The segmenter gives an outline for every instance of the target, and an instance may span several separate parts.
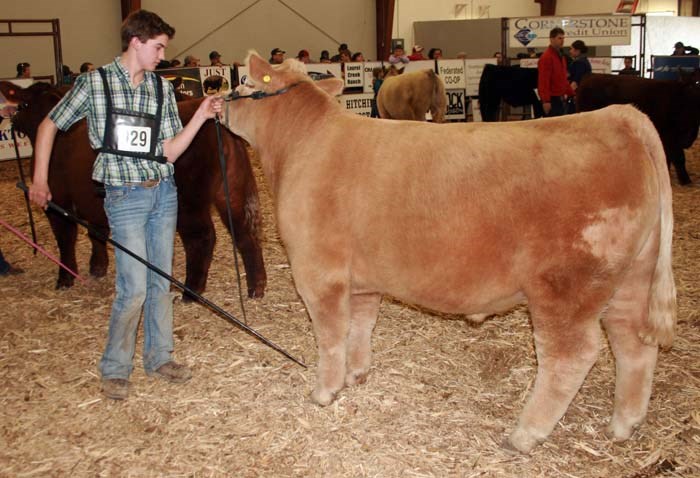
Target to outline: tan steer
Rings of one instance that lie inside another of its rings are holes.
[[[447,313],[493,314],[527,301],[531,317],[538,362],[537,381],[506,446],[526,453],[548,436],[565,411],[598,356],[602,320],[618,365],[614,409],[608,431],[613,439],[626,440],[646,416],[659,344],[670,345],[674,335],[676,295],[671,265],[672,217],[671,190],[663,149],[652,123],[632,106],[613,106],[599,111],[560,118],[493,124],[437,124],[370,119],[344,111],[331,94],[339,93],[343,83],[334,79],[313,83],[292,61],[274,69],[257,55],[249,55],[251,87],[239,87],[241,96],[256,90],[271,95],[258,99],[241,99],[228,103],[229,128],[255,147],[274,196],[279,233],[286,246],[296,286],[312,318],[319,353],[318,376],[312,399],[327,406],[344,386],[365,382],[371,361],[371,336],[383,294]],[[575,138],[575,149],[565,146]]]

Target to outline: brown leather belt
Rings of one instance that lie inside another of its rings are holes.
[[[161,179],[150,179],[145,181],[136,183],[125,183],[126,186],[135,186],[147,188],[152,188],[156,186],[160,183]]]

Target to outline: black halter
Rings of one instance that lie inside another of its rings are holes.
[[[240,93],[236,91],[233,91],[224,97],[225,101],[234,101],[242,99],[249,99],[258,100],[270,97],[278,96],[287,92],[292,88],[304,82],[297,82],[286,87],[271,93],[267,93],[263,91],[256,91],[249,95],[240,95]]]

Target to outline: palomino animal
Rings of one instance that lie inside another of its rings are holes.
[[[371,364],[371,336],[383,294],[446,313],[493,314],[527,301],[532,321],[539,368],[534,387],[506,446],[526,453],[548,436],[579,389],[599,352],[601,315],[617,364],[615,403],[608,433],[616,440],[627,439],[646,416],[658,346],[673,341],[676,303],[671,261],[672,222],[671,189],[661,143],[649,118],[630,106],[614,106],[596,112],[528,122],[438,125],[405,121],[378,121],[345,112],[332,97],[342,90],[342,81],[331,79],[313,83],[291,60],[276,69],[253,53],[246,62],[252,87],[240,86],[237,92],[244,97],[256,91],[269,95],[260,99],[240,98],[228,105],[229,127],[255,147],[274,196],[279,233],[286,246],[296,287],[311,316],[319,353],[317,381],[311,397],[317,404],[329,405],[343,387],[364,383]],[[571,137],[577,138],[577,147],[570,151],[561,146]],[[360,138],[348,149],[345,137]]]
[[[426,121],[426,112],[430,111],[433,122],[443,123],[446,111],[446,96],[443,81],[433,70],[426,69],[409,73],[393,74],[387,74],[377,96],[377,107],[381,118]]]
[[[216,237],[211,215],[211,205],[215,206],[225,224],[228,223],[219,162],[215,125],[211,120],[203,126],[190,146],[175,164],[175,176],[178,187],[179,212],[177,228],[184,245],[186,256],[186,285],[195,292],[200,293],[205,289]],[[49,182],[54,202],[68,210],[72,210],[106,236],[109,232],[102,199],[97,193],[91,178],[92,165],[97,155],[89,144],[85,120],[77,123],[68,131],[57,135],[50,164]],[[249,297],[260,297],[264,294],[266,278],[259,235],[261,223],[257,188],[245,144],[239,139],[225,130],[222,136],[237,245],[242,257],[246,271],[247,288]],[[26,134],[34,144],[39,123],[65,93],[41,82],[24,89],[7,82],[0,82],[0,90],[8,99],[22,106],[13,119],[16,129]],[[73,270],[77,270],[75,247],[77,232],[76,224],[51,212],[46,212],[60,251],[61,261]],[[99,278],[105,275],[108,263],[106,244],[90,236],[92,246],[90,273]],[[177,103],[183,124],[189,121],[201,100],[191,100]],[[73,277],[60,268],[56,288],[73,286]]]
[[[668,162],[674,166],[679,183],[684,185],[691,184],[691,179],[687,171],[684,149],[691,147],[698,135],[700,124],[700,87],[698,83],[700,74],[696,71],[694,75],[676,80],[655,80],[626,75],[591,74],[585,77],[577,91],[577,107],[579,111],[591,111],[613,104],[633,104],[648,115],[656,128],[663,144]]]

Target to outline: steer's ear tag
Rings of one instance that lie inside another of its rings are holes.
[[[268,75],[264,75],[262,81],[263,79],[263,82],[267,84],[268,83],[270,83],[271,79],[272,78]]]

